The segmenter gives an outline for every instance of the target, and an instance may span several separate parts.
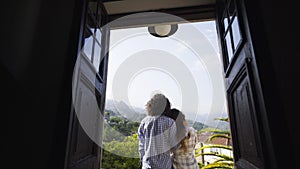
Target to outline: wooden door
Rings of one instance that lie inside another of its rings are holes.
[[[269,135],[268,124],[266,117],[265,107],[262,95],[261,85],[257,70],[256,61],[252,45],[251,36],[247,21],[247,16],[243,0],[217,0],[217,16],[216,18],[219,40],[222,51],[223,63],[224,68],[227,94],[228,100],[230,124],[231,128],[234,154],[234,159],[236,168],[248,169],[249,168],[269,168],[271,165],[266,163],[270,158],[268,155],[271,150],[266,149],[267,144],[271,144]]]
[[[109,30],[104,26],[107,18],[107,14],[101,1],[97,0],[86,0],[85,3],[83,16],[80,47],[73,76],[73,102],[70,122],[68,142],[65,164],[65,169],[99,169],[101,166],[101,143],[103,128],[103,114],[104,112],[107,69],[108,55],[107,51],[109,39]]]

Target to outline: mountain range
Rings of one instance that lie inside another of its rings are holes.
[[[141,121],[147,114],[145,109],[138,107],[130,106],[124,102],[122,101],[117,101],[108,99],[106,100],[105,109],[106,111],[115,114],[113,115],[121,116],[131,121]],[[206,113],[207,114],[197,114],[197,116],[193,115],[193,113],[190,113],[182,112],[187,115],[185,116],[191,125],[196,126],[209,127],[222,129],[229,130],[229,124],[225,122],[215,120],[213,119],[218,118],[226,116],[226,113],[221,113],[221,115],[214,115]]]
[[[146,116],[146,110],[138,107],[135,107],[127,105],[125,102],[121,101],[116,101],[108,99],[106,100],[105,109],[107,111],[113,111],[116,115],[121,116],[131,121],[139,121],[144,117]]]

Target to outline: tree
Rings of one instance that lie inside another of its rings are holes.
[[[125,138],[125,136],[117,130],[109,125],[110,124],[105,123],[104,126],[103,142],[110,142],[114,140],[121,141]]]
[[[140,122],[130,121],[123,117],[116,116],[112,116],[111,115],[110,120],[106,121],[104,125],[104,132],[103,141],[105,142],[109,142],[114,140],[123,141],[126,136],[129,136],[137,132]]]
[[[137,134],[134,134],[131,136],[126,137],[123,141],[112,141],[108,143],[104,143],[104,149],[102,161],[102,168],[107,169],[139,169],[140,167],[140,163],[138,149],[138,141]]]

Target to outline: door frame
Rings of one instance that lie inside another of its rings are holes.
[[[198,20],[196,21],[215,19],[217,22],[218,18],[214,14],[218,13],[218,6],[205,6],[203,7],[199,7],[179,9],[162,10],[152,11],[153,12],[162,12],[167,13],[181,17],[189,21],[193,21]],[[274,153],[270,132],[269,126],[266,113],[264,106],[259,106],[261,114],[258,121],[259,125],[259,136],[262,140],[259,144],[267,145],[264,149],[265,154],[263,155],[268,163],[268,166],[272,166],[275,169],[277,164],[271,164],[274,159]],[[245,6],[241,6],[240,11],[243,16],[243,20],[240,22],[241,26],[246,29],[241,30],[242,40],[239,46],[245,45],[243,37],[248,39],[249,43],[246,47],[249,48],[249,54],[254,55],[254,51],[252,45],[251,34],[250,36],[249,26],[247,22]],[[244,60],[246,65],[246,70],[250,69],[254,71],[252,75],[252,81],[253,86],[256,90],[258,92],[259,98],[263,98],[262,95],[262,91],[261,87],[256,84],[260,84],[259,78],[254,78],[254,76],[259,76],[256,67],[250,62],[256,62],[254,57],[254,60],[249,59]],[[71,112],[69,126],[70,126],[69,131],[70,132],[71,128],[73,124],[72,120],[70,120],[74,118],[74,108],[72,104],[71,108]],[[130,14],[129,12],[128,14],[116,15],[108,16],[108,22],[123,16]],[[226,68],[224,69],[225,73],[225,77],[227,77],[232,68],[231,64],[226,65]],[[221,54],[224,53],[224,48],[221,42],[219,37],[218,39],[220,48],[222,52],[220,53],[222,57],[225,57]],[[253,101],[259,105],[264,105],[264,100],[260,99]],[[81,26],[79,37],[82,37],[83,31],[83,27],[84,23],[82,21]],[[81,40],[80,38],[78,46],[78,52],[80,52]],[[67,150],[69,149],[70,133],[68,138]],[[235,131],[235,127],[232,125],[231,129],[234,134]],[[66,158],[68,160],[68,151],[67,151]],[[199,14],[199,9],[201,9],[201,14]],[[233,58],[233,62],[236,62],[235,58]],[[84,15],[85,11],[81,14]],[[238,51],[240,48],[238,47],[237,53]],[[215,23],[218,24],[218,22]],[[220,34],[220,32],[217,33]],[[229,99],[229,97],[226,98]]]

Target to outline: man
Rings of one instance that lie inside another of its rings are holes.
[[[142,120],[138,130],[139,146],[139,150],[142,169],[149,169],[147,168],[156,169],[172,169],[172,164],[170,154],[170,150],[177,148],[176,135],[176,125],[174,120],[161,114],[170,110],[170,103],[168,99],[162,94],[155,94],[148,102],[146,106],[147,112],[147,116]]]

